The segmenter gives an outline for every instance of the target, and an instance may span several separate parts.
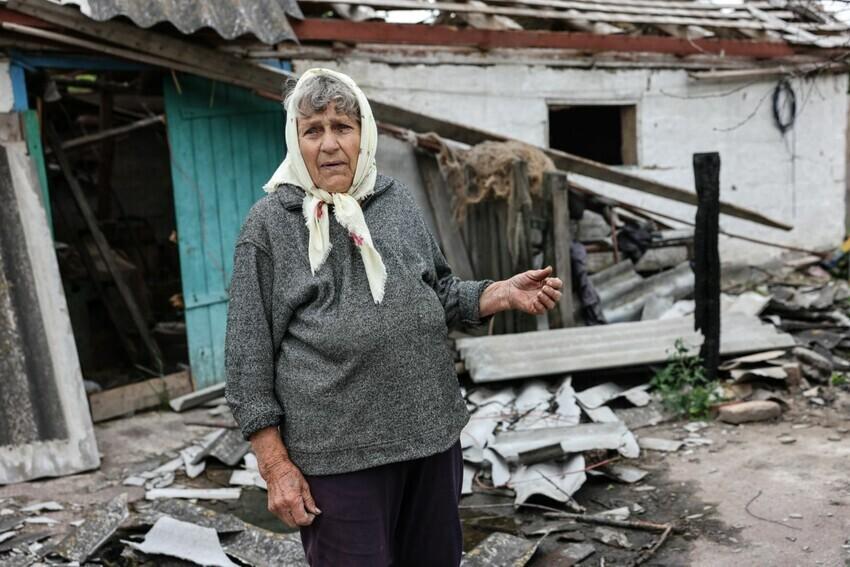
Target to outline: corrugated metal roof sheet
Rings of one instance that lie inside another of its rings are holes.
[[[233,39],[246,34],[251,34],[264,43],[273,44],[287,40],[297,40],[287,17],[304,18],[296,0],[224,0],[202,1],[166,0],[51,0],[59,4],[72,4],[78,6],[83,14],[97,21],[103,21],[124,15],[140,27],[147,28],[163,22],[169,22],[184,34],[189,34],[206,27],[214,29],[224,39]]]

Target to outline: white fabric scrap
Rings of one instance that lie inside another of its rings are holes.
[[[146,535],[143,543],[123,542],[133,548],[146,554],[174,557],[206,566],[215,567],[238,567],[227,556],[221,546],[216,530],[177,520],[168,516],[160,517]]]

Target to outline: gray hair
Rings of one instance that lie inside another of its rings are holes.
[[[360,107],[355,94],[350,88],[335,77],[324,75],[318,75],[308,79],[300,91],[298,100],[294,101],[299,117],[305,118],[314,114],[324,112],[331,103],[335,104],[336,113],[344,114],[360,123],[361,122]],[[288,108],[290,102],[295,93],[295,81],[290,81],[286,87],[288,91],[284,100],[284,107]]]

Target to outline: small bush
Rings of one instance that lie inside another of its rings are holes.
[[[848,380],[845,374],[838,373],[833,373],[831,377],[830,382],[832,386],[842,386],[847,384]]]
[[[689,355],[687,347],[681,339],[676,339],[674,350],[669,357],[666,366],[657,372],[650,383],[656,391],[660,394],[665,407],[678,415],[693,419],[705,417],[713,405],[723,400],[719,393],[719,384],[715,381],[708,381],[705,376],[703,362],[699,356]]]

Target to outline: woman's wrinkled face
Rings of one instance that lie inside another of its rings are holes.
[[[297,126],[299,145],[304,162],[312,179],[316,186],[329,192],[346,192],[351,187],[358,162],[361,131],[359,122],[347,115],[338,113],[334,105],[330,104],[323,112],[297,119]]]

